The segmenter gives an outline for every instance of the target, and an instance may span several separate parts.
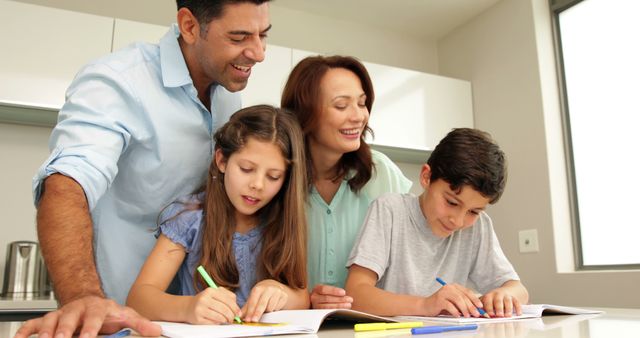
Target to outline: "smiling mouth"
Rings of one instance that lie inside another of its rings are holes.
[[[446,223],[445,223],[441,221],[442,222],[440,222],[443,228],[448,232],[452,233],[457,229],[453,228],[453,229],[447,226]]]
[[[255,204],[259,202],[260,201],[259,199],[248,196],[243,196],[244,199],[248,202],[252,204]]]
[[[352,129],[341,129],[340,132],[342,134],[350,136],[358,135],[360,132],[360,128],[356,128]]]
[[[251,70],[251,66],[243,66],[235,64],[231,64],[232,67],[240,71],[247,73]]]

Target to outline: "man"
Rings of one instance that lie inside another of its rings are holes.
[[[37,332],[42,337],[69,337],[81,326],[80,335],[95,336],[116,331],[122,327],[131,327],[144,335],[160,335],[160,328],[123,305],[129,289],[155,242],[153,234],[159,212],[177,197],[194,191],[203,184],[213,150],[212,135],[240,106],[239,91],[245,88],[253,65],[264,60],[266,34],[270,29],[268,0],[178,0],[177,25],[171,28],[158,45],[136,44],[91,63],[81,70],[67,91],[67,98],[51,136],[52,154],[34,177],[34,195],[38,211],[37,219],[39,239],[61,309],[24,324],[15,337],[24,337]]]

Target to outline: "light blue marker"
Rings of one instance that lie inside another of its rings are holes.
[[[412,335],[425,334],[440,333],[450,331],[471,330],[475,330],[479,327],[477,324],[468,324],[470,325],[447,326],[428,326],[416,328],[412,328],[411,331]]]
[[[117,338],[126,337],[130,335],[131,334],[131,330],[130,329],[126,329],[104,337],[105,338]]]

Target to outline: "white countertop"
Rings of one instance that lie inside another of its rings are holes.
[[[11,297],[4,296],[0,296],[0,313],[40,312],[44,313],[53,310],[57,309],[57,303],[53,295],[45,296],[35,296],[28,294],[23,295],[15,295]]]

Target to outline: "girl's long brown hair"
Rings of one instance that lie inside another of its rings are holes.
[[[306,288],[307,281],[306,264],[306,217],[304,211],[307,193],[306,180],[305,157],[302,132],[294,114],[285,110],[265,105],[259,105],[243,109],[235,113],[226,124],[215,133],[215,149],[221,151],[226,160],[246,144],[249,138],[264,142],[270,142],[279,148],[287,162],[288,167],[282,187],[269,203],[257,212],[260,222],[264,226],[262,234],[262,249],[258,262],[257,280],[272,279],[295,288]],[[234,290],[239,286],[239,275],[233,251],[232,242],[236,222],[234,208],[226,194],[222,174],[213,160],[209,168],[209,175],[207,181],[203,206],[202,256],[200,262],[218,285]],[[201,290],[207,286],[202,279],[195,278],[195,290]],[[200,275],[194,271],[194,276]]]
[[[374,102],[374,89],[368,72],[362,63],[353,57],[345,56],[312,56],[304,59],[296,65],[290,74],[282,94],[281,106],[294,112],[300,122],[306,140],[309,134],[315,130],[320,122],[322,113],[320,93],[320,82],[329,69],[344,68],[354,73],[360,80],[363,90],[366,95],[365,105],[370,113]],[[371,179],[374,168],[370,147],[365,141],[365,134],[369,133],[373,136],[373,132],[367,123],[360,138],[360,148],[355,151],[344,154],[337,164],[336,179],[340,179],[348,174],[350,170],[354,170],[356,174],[348,178],[348,183],[352,191],[357,192]],[[308,149],[308,142],[306,142],[307,152],[307,172],[308,188],[312,187],[315,176],[313,169],[313,160]]]

